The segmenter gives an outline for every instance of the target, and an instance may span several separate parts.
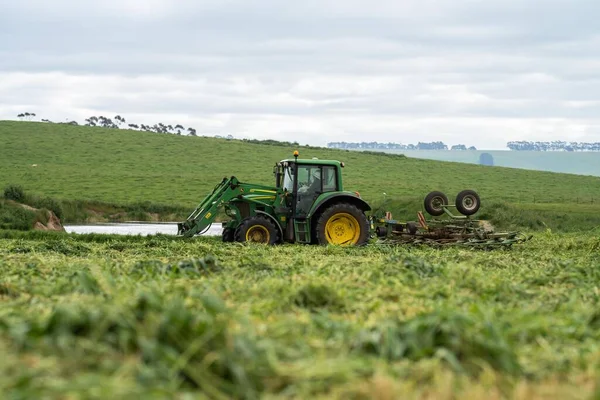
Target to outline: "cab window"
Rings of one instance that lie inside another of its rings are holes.
[[[290,166],[285,167],[283,173],[283,182],[282,187],[283,189],[289,191],[287,192],[291,192],[293,191],[294,179],[294,169],[292,165],[288,165]]]
[[[323,174],[323,192],[329,192],[337,190],[337,176],[335,167],[331,166],[325,166],[322,168]]]

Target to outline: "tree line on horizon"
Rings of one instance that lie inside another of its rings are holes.
[[[161,122],[152,125],[128,123],[124,117],[117,115],[111,118],[100,115],[86,118],[83,126],[98,127],[113,129],[128,129],[165,134],[198,136],[197,129],[190,127],[186,128],[181,124],[165,124]],[[449,146],[440,141],[430,142],[420,142],[416,144],[405,144],[390,142],[344,142],[327,142],[327,148],[350,149],[362,149],[366,150],[375,149],[422,150],[478,150],[473,146],[468,147],[463,144]],[[508,141],[507,148],[513,151],[558,151],[579,152],[590,151],[595,152],[600,151],[600,142],[578,142],[556,141],[547,142],[533,141]],[[286,142],[269,139],[264,140],[254,139],[241,139],[246,142],[288,145],[297,146],[299,142]],[[30,121],[36,117],[36,113],[24,112],[17,115],[20,120]],[[55,123],[79,126],[78,122],[74,120],[63,122],[55,122],[42,118],[41,121],[47,123]],[[234,139],[233,134],[222,135],[216,134],[214,138]]]
[[[577,142],[555,141],[548,142],[516,141],[511,141],[507,143],[507,147],[511,150],[518,151],[565,151],[572,152],[591,151],[593,152],[600,151],[600,142],[595,142],[591,143],[585,142]]]
[[[153,125],[127,123],[126,119],[120,115],[116,115],[113,119],[102,116],[92,116],[86,119],[85,118],[86,126],[91,126],[93,127],[98,126],[111,129],[119,129],[122,127],[134,130],[144,131],[165,134],[172,134],[181,135],[186,133],[191,136],[197,136],[197,132],[195,128],[189,127],[186,129],[183,125],[179,124],[174,125],[170,124],[165,124],[161,122]]]
[[[112,118],[101,116],[92,116],[86,119],[84,124],[80,124],[74,120],[66,120],[66,122],[55,122],[42,118],[40,122],[77,126],[101,127],[111,129],[127,129],[165,134],[198,136],[196,129],[191,127],[186,128],[180,124],[173,125],[169,124],[159,123],[152,125],[128,123],[126,119],[119,114]],[[243,138],[238,140],[250,143],[271,145],[278,146],[295,147],[302,146],[296,141],[293,142],[270,139],[253,139]],[[21,120],[31,121],[37,114],[27,112],[18,114],[17,117]],[[211,137],[230,140],[236,139],[232,134],[223,135],[217,134]],[[309,148],[315,148],[307,144],[303,146]],[[201,136],[210,136],[204,134]]]
[[[180,124],[173,125],[160,122],[152,125],[128,123],[124,117],[117,115],[112,118],[107,117],[100,115],[102,116],[92,116],[85,119],[85,123],[81,126],[100,127],[111,129],[127,129],[152,132],[166,134],[174,134],[179,135],[186,134],[192,136],[197,136],[197,132],[195,128],[190,127],[186,128]],[[67,122],[55,122],[42,118],[40,122],[50,123],[54,123],[78,126],[80,125],[76,120],[67,120]],[[21,120],[30,120],[37,115],[36,114],[27,112],[16,115]],[[232,134],[224,138],[233,138]],[[215,137],[221,137],[223,136],[217,135]]]
[[[327,148],[350,149],[387,149],[410,150],[448,150],[449,148],[446,144],[440,141],[435,142],[419,142],[416,144],[405,144],[389,142],[390,143],[368,142],[331,142],[327,143]],[[467,147],[466,145],[462,144],[450,146],[450,150],[478,150],[473,146]]]
[[[434,142],[420,142],[417,144],[405,144],[389,142],[387,143],[373,142],[333,142],[327,143],[327,148],[352,149],[386,149],[409,150],[478,150],[473,146],[468,147],[463,144],[449,146],[440,141]],[[600,142],[577,142],[555,141],[548,142],[532,141],[511,141],[507,143],[507,148],[513,151],[565,151],[572,152],[595,151],[600,151]]]

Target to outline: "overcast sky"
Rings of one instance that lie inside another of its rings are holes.
[[[440,140],[450,145],[460,143],[488,149],[503,149],[508,140],[547,140],[600,141],[600,0],[488,0],[484,1],[404,0],[359,1],[355,0],[305,0],[298,2],[275,0],[174,0],[21,0],[0,4],[0,119],[15,119],[20,112],[33,112],[52,121],[83,120],[91,115],[124,116],[129,122],[179,124],[196,128],[199,134],[232,134],[237,137],[270,138],[322,145],[330,141],[371,141],[409,143]]]

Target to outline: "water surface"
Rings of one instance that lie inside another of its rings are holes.
[[[177,223],[154,223],[132,222],[130,223],[101,223],[93,224],[71,225],[63,225],[67,233],[86,234],[91,233],[108,234],[131,235],[143,235],[141,236],[160,234],[177,235]],[[221,223],[214,223],[204,235],[220,235],[222,230]]]

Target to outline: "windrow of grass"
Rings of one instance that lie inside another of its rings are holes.
[[[177,239],[166,236],[132,237],[3,231],[0,237],[0,350],[0,390],[7,398],[34,398],[70,395],[89,398],[126,397],[161,398],[187,395],[211,398],[295,397],[300,398],[407,398],[438,397],[590,398],[595,393],[600,365],[600,294],[600,236],[541,233],[534,240],[507,250],[489,252],[452,248],[370,246],[357,248],[286,245],[273,247],[221,243],[217,238]]]
[[[26,122],[0,121],[0,167],[4,173],[0,176],[0,188],[10,184],[21,185],[28,193],[61,201],[67,222],[90,216],[84,211],[97,206],[102,214],[115,215],[125,207],[127,212],[141,217],[158,203],[170,209],[157,212],[178,219],[187,216],[204,196],[225,176],[236,175],[241,181],[273,185],[272,165],[281,159],[290,158],[296,148],[204,137],[186,137],[133,131]],[[458,192],[464,189],[475,189],[483,199],[483,212],[495,215],[502,214],[489,209],[495,204],[506,203],[508,211],[526,209],[533,220],[541,215],[548,226],[566,226],[568,231],[580,224],[581,220],[559,222],[564,218],[570,219],[571,211],[583,209],[591,216],[600,212],[600,177],[594,177],[416,159],[389,154],[300,147],[300,156],[304,158],[337,159],[345,162],[344,185],[347,190],[359,191],[366,200],[376,205],[386,198],[405,203],[405,199],[416,207],[391,209],[399,219],[414,218],[414,213],[420,209],[422,200],[429,191],[440,190],[446,193],[452,202]],[[532,221],[526,221],[520,226],[527,227],[540,225]],[[551,207],[541,212],[540,203]]]

